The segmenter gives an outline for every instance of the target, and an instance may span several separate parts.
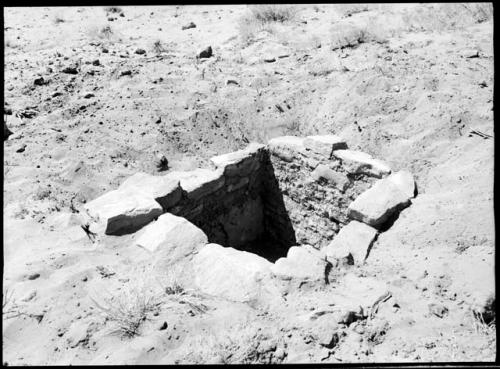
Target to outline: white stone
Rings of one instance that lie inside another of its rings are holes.
[[[327,263],[324,257],[324,254],[308,245],[304,245],[302,246],[294,246],[289,249],[286,258],[284,257],[277,260],[271,268],[272,272],[278,277],[289,280],[294,279],[325,280],[325,268],[327,267]]]
[[[379,180],[369,189],[364,192],[351,203],[348,208],[348,216],[353,219],[363,222],[374,227],[379,227],[393,214],[410,204],[409,197],[405,194],[391,181],[386,179]]]
[[[223,297],[229,300],[243,302],[258,299],[263,291],[263,280],[270,276],[270,269],[271,263],[265,259],[252,253],[241,251],[235,249],[214,244],[208,244],[202,248],[199,252],[193,259],[193,267],[195,275],[195,282],[198,288],[203,292],[211,295]]]
[[[196,226],[184,218],[173,215],[169,213],[165,213],[158,218],[158,220],[146,226],[141,235],[136,241],[136,245],[144,248],[159,255],[164,263],[172,262],[189,256],[194,254],[202,247],[208,243],[208,239],[205,233]]]
[[[155,176],[143,172],[139,172],[129,177],[120,185],[119,190],[131,190],[143,193],[144,194],[155,199],[162,207],[164,211],[165,211],[172,207],[181,199],[182,195],[179,179],[167,176]]]
[[[103,232],[108,235],[121,235],[135,232],[163,213],[162,207],[153,198],[142,193],[129,190],[113,190],[84,205],[84,208],[92,219],[91,229],[99,233]]]
[[[347,186],[349,184],[349,180],[346,175],[335,171],[323,164],[319,164],[311,174],[311,175],[317,182],[321,178],[325,179],[339,189],[343,191]]]
[[[257,143],[251,143],[245,149],[213,157],[209,160],[219,169],[223,169],[224,175],[230,176],[235,175],[244,176],[259,168],[260,164],[259,159],[257,155],[265,149],[265,145]]]
[[[412,174],[407,171],[403,170],[396,173],[394,173],[387,177],[387,179],[396,185],[404,194],[410,198],[413,198],[415,194],[415,187],[416,187],[414,178]]]
[[[216,191],[224,186],[225,180],[222,170],[211,170],[198,168],[198,169],[183,172],[179,171],[172,172],[168,174],[168,178],[174,178],[180,181],[181,188],[187,193],[187,197],[191,199],[196,200],[206,195]]]
[[[384,162],[378,159],[374,159],[370,154],[359,151],[351,150],[333,150],[333,156],[339,159],[341,159],[346,170],[351,173],[363,173],[380,178],[385,175],[391,173],[390,167]]]
[[[334,135],[317,135],[315,136],[307,136],[304,140],[304,146],[308,149],[325,157],[330,159],[333,151],[341,149],[347,149],[346,143],[341,137]]]
[[[366,258],[368,250],[377,235],[377,230],[363,223],[356,221],[351,221],[349,224],[343,227],[331,242],[324,250],[328,259],[337,259],[344,258],[347,252],[351,254],[355,264],[362,264]]]

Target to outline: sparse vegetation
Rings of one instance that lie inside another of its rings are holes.
[[[160,304],[159,297],[150,290],[141,288],[129,288],[114,296],[100,297],[100,303],[97,299],[91,298],[95,305],[104,315],[107,320],[111,321],[115,325],[113,333],[117,333],[129,338],[138,335],[142,323],[148,319],[148,315],[154,311],[158,311]]]
[[[156,54],[160,54],[166,52],[167,50],[167,49],[164,43],[159,39],[155,41],[154,41],[152,49]]]
[[[105,8],[106,13],[115,14],[123,13],[123,11],[120,7],[112,6],[110,7]]]
[[[256,20],[263,23],[270,22],[281,22],[293,20],[296,16],[297,12],[297,8],[295,6],[287,5],[281,5],[272,4],[268,5],[259,5],[251,6],[250,9],[253,17]]]

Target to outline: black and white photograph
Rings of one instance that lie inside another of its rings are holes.
[[[329,366],[494,363],[497,359],[495,285],[494,140],[494,8],[492,3],[381,3],[130,5],[3,6],[4,80],[2,342],[3,366],[304,364]]]

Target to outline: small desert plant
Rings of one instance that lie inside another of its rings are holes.
[[[57,15],[56,15],[53,20],[55,24],[63,23],[65,22],[64,18],[61,17],[63,16]]]
[[[349,17],[355,14],[368,11],[370,10],[369,6],[366,4],[338,4],[334,6],[339,14],[343,17]]]
[[[160,54],[166,52],[167,50],[164,44],[161,40],[157,39],[153,44],[153,48],[152,46],[153,51],[157,54]]]
[[[120,7],[112,6],[110,7],[105,8],[106,13],[117,14],[122,13],[123,11]]]
[[[257,5],[250,7],[251,14],[256,20],[263,23],[268,22],[281,22],[293,20],[295,17],[298,9],[294,6],[288,5],[284,5],[270,4],[268,5]]]
[[[169,162],[167,158],[163,155],[158,155],[157,157],[156,166],[157,170],[161,172],[161,171],[165,171],[169,169]]]
[[[141,288],[129,288],[114,296],[110,295],[96,299],[91,297],[96,307],[104,314],[106,319],[114,323],[115,327],[113,333],[117,333],[129,338],[138,335],[141,324],[148,319],[148,314],[152,312],[158,311],[160,304],[159,297],[150,290]]]

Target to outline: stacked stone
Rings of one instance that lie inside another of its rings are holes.
[[[246,149],[212,158],[215,169],[199,169],[183,172],[174,171],[162,176],[155,176],[144,173],[138,173],[125,180],[117,190],[111,191],[83,206],[87,214],[86,220],[92,232],[110,235],[121,235],[135,232],[165,212],[184,217],[205,231],[212,242],[239,245],[259,236],[263,229],[263,214],[260,196],[261,190],[261,168],[266,156],[265,146],[260,144],[250,144]]]
[[[268,146],[271,156],[271,162],[282,193],[286,209],[295,230],[298,244],[308,244],[320,247],[326,246],[332,239],[342,226],[349,222],[348,207],[361,193],[369,188],[377,179],[388,175],[391,171],[387,164],[365,153],[348,149],[345,140],[335,135],[322,135],[305,137],[285,136],[276,138],[269,141]]]

